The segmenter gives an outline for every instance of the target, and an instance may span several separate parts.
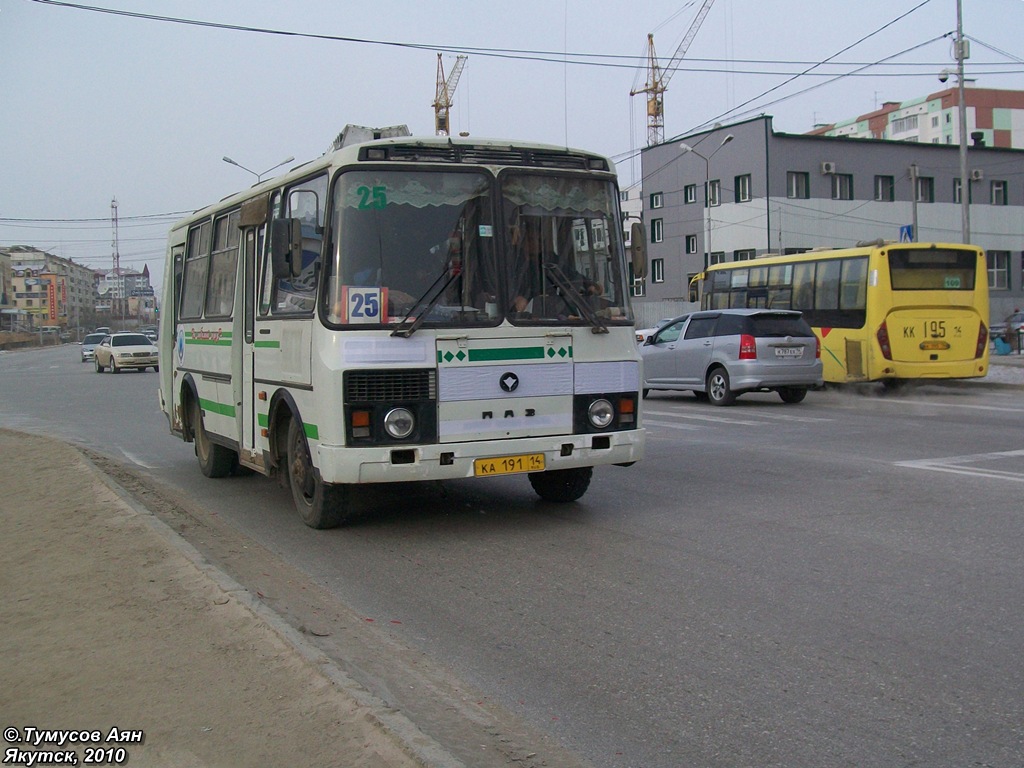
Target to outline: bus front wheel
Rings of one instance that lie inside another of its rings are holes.
[[[323,482],[316,468],[312,464],[304,427],[296,417],[289,421],[287,443],[287,476],[294,502],[301,518],[306,525],[315,529],[334,528],[348,521],[350,517],[349,487],[345,485],[330,485]]]
[[[528,474],[529,480],[535,492],[544,500],[555,502],[573,502],[582,497],[588,488],[591,480],[593,471],[593,467],[582,467],[559,470],[551,470]]]

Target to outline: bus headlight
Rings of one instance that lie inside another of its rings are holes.
[[[592,426],[598,429],[604,429],[610,425],[615,415],[613,406],[607,399],[598,399],[591,403],[588,410],[588,417]]]
[[[395,439],[404,439],[409,437],[413,433],[415,426],[415,419],[411,411],[405,408],[400,407],[389,410],[384,418],[384,427],[389,436]]]

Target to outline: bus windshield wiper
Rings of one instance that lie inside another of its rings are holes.
[[[413,334],[420,326],[428,313],[435,307],[445,291],[461,273],[461,264],[444,270],[416,301],[396,328],[392,331],[391,335],[407,338]]]
[[[609,333],[608,328],[604,323],[594,312],[583,297],[572,285],[570,280],[555,262],[547,262],[542,266],[548,274],[551,280],[562,293],[562,298],[574,308],[593,326],[592,333]]]

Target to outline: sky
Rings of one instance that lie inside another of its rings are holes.
[[[348,0],[85,0],[77,4],[45,0],[0,0],[0,245],[29,244],[94,268],[111,268],[113,248],[111,201],[117,199],[120,265],[139,270],[148,265],[156,287],[161,283],[166,233],[176,218],[251,185],[257,174],[292,156],[294,165],[319,157],[345,125],[408,125],[414,134],[432,134],[438,52],[448,72],[461,51],[470,57],[454,94],[451,130],[480,137],[531,140],[598,151],[615,159],[623,187],[639,178],[639,150],[647,144],[646,96],[629,93],[646,85],[647,35],[653,32],[658,61],[668,66],[704,0],[518,0],[514,3],[480,0],[352,2]],[[797,133],[943,89],[937,73],[954,66],[950,34],[955,32],[957,0],[715,0],[670,81],[664,97],[665,138],[762,114],[773,115],[775,130]],[[1024,90],[1024,0],[962,0],[964,34],[972,41],[966,76],[980,87]],[[201,22],[188,24],[102,12],[95,8]],[[224,26],[294,33],[288,35],[228,29]],[[222,162],[226,155],[253,172]]]

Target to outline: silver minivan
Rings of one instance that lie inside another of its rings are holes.
[[[697,312],[677,318],[651,335],[640,349],[644,364],[644,397],[652,390],[690,390],[717,405],[731,405],[741,393],[755,391],[776,391],[785,403],[801,403],[809,389],[821,387],[823,383],[819,340],[798,311],[759,309],[724,309]]]

